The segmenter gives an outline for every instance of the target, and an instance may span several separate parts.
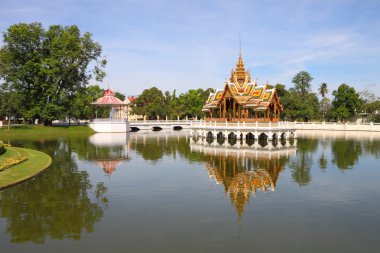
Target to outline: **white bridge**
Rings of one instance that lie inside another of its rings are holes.
[[[146,121],[130,121],[130,127],[132,131],[145,130],[150,130],[157,131],[170,129],[168,130],[176,130],[189,129],[191,124],[191,121],[187,120],[148,120]],[[197,122],[199,121],[194,121]]]
[[[218,138],[241,139],[259,139],[264,138],[269,140],[282,138],[286,139],[293,138],[297,138],[296,131],[297,127],[295,122],[261,123],[258,122],[254,123],[238,123],[231,123],[227,122],[223,123],[215,122],[208,122],[203,121],[199,122],[192,122],[190,128],[190,136],[200,136],[204,138]]]

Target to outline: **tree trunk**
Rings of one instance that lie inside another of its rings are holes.
[[[8,119],[8,131],[10,128],[11,116],[9,114]]]

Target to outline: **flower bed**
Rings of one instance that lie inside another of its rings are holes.
[[[5,152],[1,155],[0,160],[0,171],[2,171],[9,168],[13,166],[21,163],[27,160],[28,158],[28,156],[24,151],[10,147],[6,147],[6,149],[3,145],[3,149],[5,149]]]

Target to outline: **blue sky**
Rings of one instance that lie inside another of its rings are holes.
[[[46,27],[53,24],[68,25],[76,25],[84,32],[93,32],[93,38],[103,46],[103,53],[109,61],[106,70],[107,76],[101,86],[106,88],[109,83],[111,88],[128,95],[139,94],[143,89],[155,86],[163,90],[182,92],[192,88],[223,87],[223,82],[237,62],[239,50],[239,34],[241,32],[243,60],[253,78],[257,78],[259,84],[267,83],[284,83],[288,88],[292,86],[291,79],[298,71],[307,70],[314,78],[311,86],[315,92],[321,82],[327,82],[330,92],[343,83],[354,86],[358,91],[369,89],[380,97],[380,0],[353,1],[347,0],[233,1],[203,0],[185,1],[179,0],[83,1],[79,0],[51,1],[1,0],[0,17],[0,31],[4,32],[10,25],[21,22],[40,22]]]

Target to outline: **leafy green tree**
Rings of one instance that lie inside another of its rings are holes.
[[[71,107],[70,116],[76,119],[88,119],[95,118],[96,116],[100,118],[104,118],[108,117],[110,108],[105,107],[99,107],[97,108],[90,104],[95,101],[103,95],[104,91],[97,85],[92,85],[85,88],[80,89],[74,94],[74,98]]]
[[[363,104],[361,111],[364,112],[369,113],[368,120],[374,122],[380,122],[380,100],[376,100],[378,101],[375,101]]]
[[[325,98],[325,96],[328,92],[327,83],[323,82],[323,84],[322,82],[318,90],[319,94],[324,98]]]
[[[329,113],[329,117],[335,118],[335,120],[339,119],[343,121],[348,119],[355,115],[357,110],[361,107],[362,102],[358,94],[354,88],[344,83],[339,86],[337,90],[334,90],[332,94],[333,94],[334,98],[332,102],[332,107]]]
[[[323,97],[321,101],[320,102],[320,107],[323,114],[323,120],[325,117],[325,115],[327,111],[331,108],[331,102],[327,97]]]
[[[292,80],[292,82],[295,86],[295,90],[303,96],[310,92],[311,90],[311,82],[313,79],[313,78],[308,72],[304,71],[300,71],[300,72],[296,74],[296,75]]]
[[[77,91],[86,86],[94,74],[96,79],[101,81],[105,74],[102,70],[106,63],[101,57],[101,45],[93,41],[90,33],[81,34],[77,26],[71,26],[63,27],[55,24],[45,30],[40,23],[29,24],[21,23],[11,26],[3,35],[4,44],[0,49],[0,77],[21,96],[23,117],[28,120],[40,119],[46,124],[50,124],[52,120],[66,117],[71,110],[70,106]]]
[[[285,89],[285,85],[278,83],[277,85],[276,83],[276,87],[275,85],[277,92],[278,96],[283,97],[287,92],[286,87]]]
[[[199,118],[204,117],[204,113],[202,111],[204,104],[208,97],[211,91],[213,93],[213,89],[209,88],[205,90],[204,90],[200,88],[196,90],[191,89],[187,92],[180,95],[178,99],[178,103],[180,108],[181,113],[180,117],[186,117],[186,116],[190,118],[198,117]]]
[[[13,118],[17,118],[20,114],[21,103],[19,94],[13,90],[5,84],[1,84],[0,87],[0,119],[5,117],[8,118],[8,130],[10,127],[11,119]]]
[[[296,120],[303,121],[308,121],[322,118],[321,117],[319,106],[320,107],[317,96],[313,93],[309,93],[304,95],[303,96],[294,89],[290,89],[281,99],[284,108],[284,112],[282,114],[282,118],[286,120],[290,120],[292,121]]]
[[[137,97],[134,101],[135,106],[132,109],[135,114],[147,116],[150,119],[157,119],[157,117],[160,117],[161,119],[165,117],[167,112],[167,106],[165,103],[165,97],[161,90],[160,90],[156,87],[152,87],[152,88],[144,90],[141,95]]]

